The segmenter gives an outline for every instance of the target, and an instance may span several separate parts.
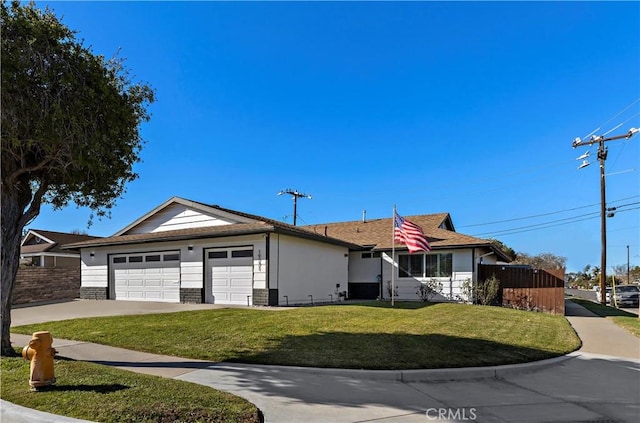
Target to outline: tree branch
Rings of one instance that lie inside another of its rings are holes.
[[[40,181],[40,185],[34,194],[30,203],[29,208],[22,216],[19,221],[20,227],[24,227],[31,222],[34,218],[38,216],[41,206],[43,197],[47,190],[48,184],[48,180]]]

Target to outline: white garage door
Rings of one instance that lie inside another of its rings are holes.
[[[211,294],[211,302],[218,304],[231,304],[246,305],[252,303],[251,299],[253,283],[253,251],[251,247],[218,249],[208,251],[208,267],[210,280]]]
[[[173,252],[156,252],[136,254],[120,255],[111,257],[113,280],[116,300],[145,301],[172,302],[180,302],[180,255],[178,251]]]

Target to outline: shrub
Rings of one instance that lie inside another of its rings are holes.
[[[422,282],[417,285],[417,289],[416,294],[418,295],[422,302],[430,302],[433,297],[438,294],[442,293],[443,287],[442,283],[434,278],[426,282]]]
[[[496,300],[497,300],[500,288],[500,283],[494,274],[483,282],[478,282],[476,290],[476,297],[479,304],[486,305],[490,305],[495,304]]]

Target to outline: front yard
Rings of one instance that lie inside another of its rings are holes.
[[[2,399],[28,408],[81,419],[108,423],[113,422],[168,423],[178,422],[259,423],[261,418],[256,407],[244,399],[206,387],[182,381],[140,374],[100,365],[63,359],[55,359],[57,384],[49,390],[35,393],[29,391],[29,362],[19,357],[3,357],[0,363],[2,372],[1,385]]]
[[[86,341],[148,352],[203,360],[301,366],[366,369],[418,369],[500,365],[533,361],[562,355],[578,348],[581,343],[564,317],[502,308],[443,303],[426,306],[422,303],[399,303],[392,309],[388,303],[372,302],[367,304],[311,307],[277,311],[235,308],[165,314],[79,319],[12,328],[15,333],[29,334],[38,330],[49,330],[55,338]]]

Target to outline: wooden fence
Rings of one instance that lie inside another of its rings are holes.
[[[482,282],[494,275],[500,281],[498,304],[519,309],[532,310],[564,315],[564,277],[563,272],[554,271],[555,275],[540,269],[534,269],[526,267],[503,265],[478,265],[478,281]]]

